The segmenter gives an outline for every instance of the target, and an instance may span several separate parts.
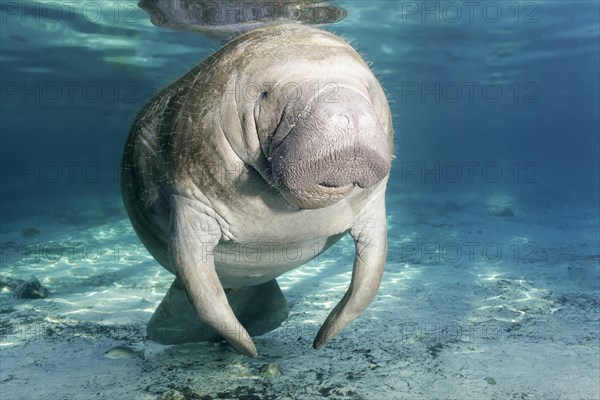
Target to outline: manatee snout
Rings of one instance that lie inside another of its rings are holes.
[[[303,209],[317,209],[334,204],[351,193],[355,187],[368,188],[381,181],[389,173],[391,161],[391,150],[385,132],[370,101],[360,93],[350,89],[336,88],[335,93],[326,96],[322,95],[310,102],[291,125],[289,133],[273,150],[271,157],[273,178],[283,195]]]

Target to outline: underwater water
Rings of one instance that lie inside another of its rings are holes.
[[[225,42],[202,34],[157,27],[135,1],[0,1],[1,276],[0,343],[0,396],[15,399],[31,399],[42,390],[54,398],[79,399],[102,398],[156,399],[175,389],[185,398],[484,399],[600,399],[600,60],[599,3],[595,1],[338,1],[348,14],[341,21],[322,27],[348,40],[372,66],[390,101],[395,133],[395,155],[386,195],[389,246],[386,270],[378,296],[368,309],[327,346],[317,352],[310,347],[320,324],[343,295],[350,279],[355,247],[347,237],[313,261],[278,278],[290,308],[290,317],[279,329],[254,339],[260,355],[256,360],[242,357],[223,343],[163,346],[145,340],[145,326],[174,278],[152,258],[135,235],[120,199],[119,165],[127,133],[137,113],[157,91],[190,70]],[[34,277],[50,292],[46,298],[16,299],[15,286]],[[146,350],[144,360],[133,354],[110,358],[104,353],[120,345]],[[265,373],[273,363],[281,373]]]

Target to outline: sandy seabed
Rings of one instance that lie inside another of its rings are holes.
[[[389,225],[389,255],[379,295],[365,313],[322,349],[317,351],[310,346],[319,326],[344,293],[350,279],[354,248],[348,237],[307,265],[277,278],[290,306],[290,317],[279,329],[254,339],[260,356],[253,359],[236,354],[227,343],[197,343],[167,347],[145,340],[145,326],[174,278],[157,264],[141,246],[118,202],[8,223],[2,227],[2,277],[27,280],[34,276],[51,292],[46,299],[17,299],[7,286],[0,295],[0,396],[4,399],[241,399],[600,399],[600,255],[598,208],[520,205],[506,197],[487,202],[471,200],[435,203],[390,196],[388,203]],[[145,357],[108,358],[104,353],[120,344],[145,350]]]

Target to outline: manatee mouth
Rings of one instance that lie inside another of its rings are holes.
[[[271,174],[276,187],[285,199],[303,209],[314,209],[326,207],[336,203],[352,193],[357,187],[366,189],[381,181],[389,173],[391,161],[391,152],[387,136],[369,99],[361,92],[353,88],[341,86],[334,91],[326,93],[319,98],[335,100],[327,101],[309,98],[306,103],[301,102],[282,118],[270,147]]]
[[[284,197],[297,205],[302,209],[315,209],[327,207],[336,203],[350,194],[354,190],[355,185],[351,184],[341,187],[326,186],[321,184],[317,184],[306,189],[292,189],[284,192]]]
[[[278,189],[287,200],[296,204],[302,209],[314,209],[326,207],[334,204],[351,194],[357,187],[366,189],[374,185],[386,176],[388,172],[385,161],[378,162],[378,168],[370,169],[364,165],[352,167],[361,162],[343,161],[336,161],[329,170],[339,170],[341,179],[336,182],[326,181],[320,181],[319,176],[322,168],[323,160],[317,160],[312,162],[306,162],[298,166],[290,166],[284,161],[273,163],[272,169]],[[353,178],[348,172],[354,172]]]
[[[271,167],[274,180],[279,191],[287,200],[297,205],[302,209],[314,209],[326,207],[334,204],[346,197],[358,187],[366,189],[381,181],[389,172],[390,162],[386,152],[387,148],[381,145],[385,151],[380,151],[371,147],[372,143],[364,144],[359,141],[350,147],[324,146],[319,146],[315,149],[315,143],[292,131],[273,154]]]
[[[355,185],[356,184],[351,184],[341,187],[339,187],[333,184],[326,183],[326,182],[316,184],[320,187],[326,190],[331,189],[347,190],[351,190]]]

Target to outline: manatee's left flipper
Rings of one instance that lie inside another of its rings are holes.
[[[375,297],[381,281],[387,256],[387,232],[384,196],[382,192],[377,200],[365,209],[350,231],[355,243],[356,252],[351,283],[343,298],[332,311],[320,329],[313,343],[314,349],[319,349],[356,318],[361,312],[365,310]]]
[[[213,254],[213,250],[221,238],[221,229],[216,220],[210,216],[197,210],[191,200],[178,195],[171,195],[171,204],[169,250],[170,262],[180,280],[183,284],[187,294],[199,318],[212,327],[228,341],[235,349],[244,354],[253,357],[257,355],[256,349],[248,333],[235,316],[227,300],[225,293],[215,270]]]

